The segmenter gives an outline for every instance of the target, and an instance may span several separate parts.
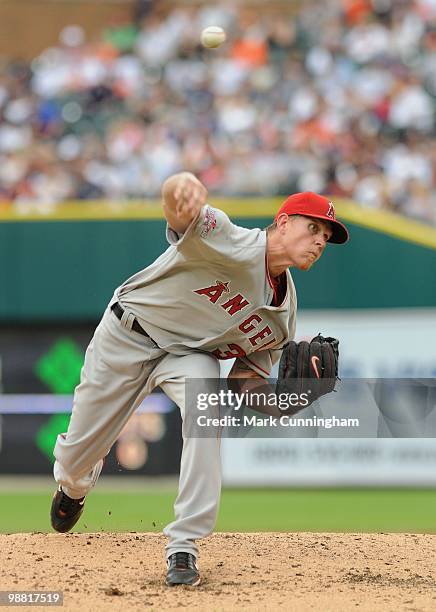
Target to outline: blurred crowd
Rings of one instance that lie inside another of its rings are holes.
[[[391,210],[436,225],[436,149],[434,142],[436,83],[436,0],[331,0],[324,2],[305,0],[295,12],[270,6],[268,10],[225,4],[177,8],[163,14],[158,2],[145,2],[128,23],[107,26],[98,40],[86,40],[82,27],[71,24],[60,33],[58,45],[46,50],[30,62],[3,59],[0,69],[0,199],[20,209],[36,202],[47,209],[63,200],[107,199],[119,200],[157,196],[163,179],[182,168],[195,172],[214,195],[279,195],[305,190],[352,198],[363,206]],[[199,43],[200,30],[208,25],[220,25],[227,31],[227,42],[217,50],[203,49]]]

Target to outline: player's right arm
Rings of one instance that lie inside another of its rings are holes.
[[[162,187],[163,211],[170,227],[178,233],[184,233],[191,223],[194,218],[198,215],[202,207],[206,204],[208,193],[206,187],[191,173],[187,172],[183,172],[171,176],[165,180]]]

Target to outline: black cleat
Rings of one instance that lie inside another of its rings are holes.
[[[192,586],[198,586],[200,583],[200,575],[196,563],[196,559],[194,555],[186,552],[176,552],[167,559],[168,567],[166,579],[166,584],[169,586],[173,586],[181,584]]]
[[[53,529],[61,533],[68,532],[78,521],[84,509],[85,497],[78,499],[72,499],[63,492],[61,486],[59,486],[53,497],[51,509],[51,524]]]

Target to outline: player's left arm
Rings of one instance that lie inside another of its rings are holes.
[[[236,394],[246,394],[252,398],[250,402],[250,407],[260,413],[275,416],[280,416],[280,413],[276,406],[263,402],[262,397],[266,398],[271,394],[275,394],[275,387],[263,376],[254,370],[245,362],[238,358],[235,362],[228,376],[228,388]]]
[[[264,378],[260,374],[256,372],[245,363],[241,359],[237,358],[234,363],[232,368],[228,375],[228,379],[249,379],[256,378],[260,379]]]
[[[248,368],[252,370],[262,377],[265,378],[271,378],[273,367],[280,359],[282,353],[282,349],[266,349],[264,350],[260,350],[240,358],[240,362],[244,364]]]

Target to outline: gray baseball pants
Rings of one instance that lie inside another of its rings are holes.
[[[126,309],[121,322],[108,307],[87,349],[80,383],[75,390],[72,414],[67,433],[58,436],[54,451],[55,458],[54,477],[69,497],[79,498],[87,494],[95,484],[102,469],[103,461],[129,418],[148,394],[158,386],[180,407],[183,424],[183,441],[178,494],[175,504],[175,520],[163,530],[169,540],[166,549],[166,557],[178,551],[188,552],[198,556],[196,540],[210,534],[215,525],[221,488],[220,438],[186,437],[186,424],[196,407],[185,405],[185,378],[218,380],[220,371],[218,359],[206,353],[192,353],[182,356],[172,355],[159,348],[148,338],[132,330],[133,315]]]

